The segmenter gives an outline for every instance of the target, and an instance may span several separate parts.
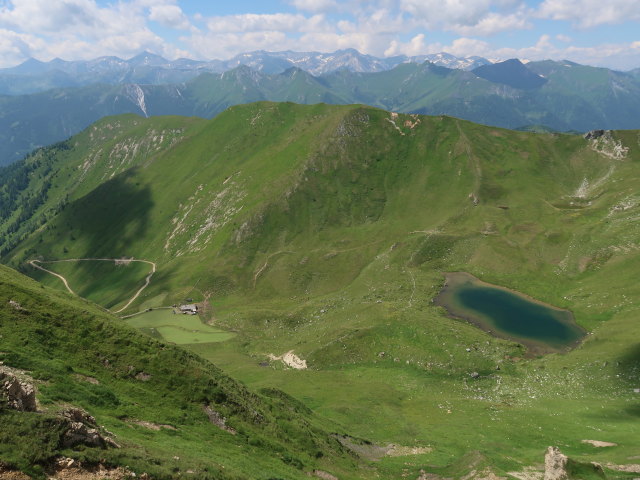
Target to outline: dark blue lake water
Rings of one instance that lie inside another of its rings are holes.
[[[434,302],[444,307],[451,316],[463,319],[499,337],[514,340],[526,345],[532,353],[544,353],[566,351],[576,346],[586,333],[575,321],[571,312],[548,305],[504,288],[485,283],[467,273],[457,272],[446,274],[447,283]]]

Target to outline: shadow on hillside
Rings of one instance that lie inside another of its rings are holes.
[[[85,196],[67,205],[61,214],[57,223],[57,228],[65,230],[64,235],[78,242],[77,247],[70,249],[69,253],[76,255],[80,258],[118,258],[124,256],[134,256],[133,246],[139,252],[141,243],[149,229],[149,218],[153,203],[149,187],[137,182],[136,169],[131,169],[112,178]]]
[[[623,383],[635,392],[634,394],[638,399],[625,409],[626,413],[633,416],[640,417],[640,342],[628,349],[618,362],[619,376]]]

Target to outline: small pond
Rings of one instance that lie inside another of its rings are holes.
[[[443,306],[452,317],[463,319],[498,337],[516,341],[526,346],[530,354],[539,354],[555,352],[565,352],[577,346],[586,333],[575,321],[571,312],[538,301],[512,290],[486,283],[465,272],[446,273],[446,284],[434,300],[435,304]]]

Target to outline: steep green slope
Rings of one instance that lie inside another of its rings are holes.
[[[159,270],[129,312],[193,299],[203,301],[205,321],[237,334],[227,342],[183,344],[254,387],[278,387],[356,435],[383,445],[392,443],[415,448],[419,456],[386,457],[377,464],[382,478],[396,478],[403,468],[417,477],[421,469],[457,477],[488,466],[500,474],[537,464],[548,445],[558,445],[579,460],[630,464],[639,433],[637,424],[638,324],[635,320],[640,236],[637,226],[638,131],[612,132],[589,140],[577,136],[512,132],[450,118],[394,114],[366,107],[259,103],[233,107],[212,120],[120,117],[103,120],[71,141],[72,148],[50,158],[56,170],[46,197],[34,218],[45,218],[41,229],[25,228],[2,259],[61,289],[60,280],[30,269],[25,260],[131,256],[156,262]],[[443,282],[442,271],[468,271],[484,280],[521,291],[537,299],[572,310],[578,323],[590,332],[583,345],[570,353],[529,359],[520,345],[493,337],[465,323],[447,318],[431,301]],[[307,361],[307,370],[283,369],[280,358],[289,351]],[[589,439],[615,442],[618,446],[602,450],[581,442]],[[63,209],[51,210],[68,193]],[[104,284],[104,295],[114,293],[112,284]],[[34,190],[43,181],[32,174]],[[31,183],[19,195],[31,196]],[[76,278],[85,274],[79,263]]]
[[[121,324],[88,302],[57,293],[3,266],[0,270],[0,333],[2,340],[0,373],[17,374],[37,387],[38,412],[25,412],[9,409],[3,397],[0,406],[0,462],[38,475],[55,456],[62,454],[85,461],[127,466],[140,473],[146,472],[156,478],[173,478],[185,471],[194,478],[306,478],[305,472],[322,465],[335,472],[358,467],[354,457],[344,453],[340,443],[316,426],[317,421],[306,408],[283,393],[272,389],[256,395],[223,374],[218,368],[194,355],[151,339]],[[65,446],[65,432],[69,427],[57,413],[70,406],[83,408],[96,418],[102,432],[109,431],[119,447],[91,448],[83,445]],[[205,407],[217,417],[218,426],[209,421]]]

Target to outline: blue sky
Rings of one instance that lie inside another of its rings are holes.
[[[170,58],[225,59],[244,52],[256,50],[280,51],[285,50],[329,52],[350,47],[375,56],[418,55],[443,51],[459,56],[478,55],[493,59],[567,59],[582,63],[626,70],[640,67],[640,1],[634,0],[376,0],[280,0],[272,1],[160,0],[0,0],[0,67],[14,65],[30,57],[46,60],[58,57],[68,60],[89,59],[104,55],[115,55],[126,59],[145,50]]]

